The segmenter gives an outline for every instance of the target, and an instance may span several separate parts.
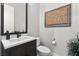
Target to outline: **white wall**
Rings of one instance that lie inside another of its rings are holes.
[[[79,11],[79,4],[72,4],[72,13],[71,11],[72,15],[71,14],[72,18],[71,16],[72,21],[71,19],[72,24],[71,25],[73,26],[69,27],[57,27],[45,28],[44,26],[45,16],[44,12],[47,11],[57,8],[61,6],[67,5],[68,4],[64,4],[60,3],[62,4],[50,3],[51,4],[45,3],[47,4],[40,4],[40,31],[41,41],[43,44],[47,46],[53,51],[53,48],[51,47],[53,47],[51,43],[52,39],[51,41],[51,38],[55,37],[57,44],[55,48],[55,52],[60,55],[67,55],[68,54],[67,49],[67,41],[68,41],[73,38],[77,36],[74,35],[78,32],[79,32],[79,22],[78,24],[79,20],[79,16],[78,18],[79,13],[78,9]]]
[[[39,24],[40,16],[39,18],[40,14],[39,12],[40,10],[39,5],[41,4],[37,3],[29,3],[28,6],[28,34],[33,36],[37,36],[35,37],[39,36]]]

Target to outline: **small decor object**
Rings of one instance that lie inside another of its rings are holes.
[[[68,55],[73,56],[79,56],[79,39],[78,34],[76,39],[74,39],[70,40],[68,44]]]
[[[67,27],[71,26],[71,4],[69,4],[67,5],[56,9],[46,12],[45,13],[45,27]]]

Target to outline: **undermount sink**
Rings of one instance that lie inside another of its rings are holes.
[[[18,38],[21,40],[22,39],[31,39],[33,37],[29,36],[22,36]]]
[[[8,41],[13,42],[19,41],[19,39],[17,38],[12,38]]]
[[[27,36],[22,36],[18,38],[12,38],[8,41],[13,42],[24,40],[26,39],[29,40],[33,37]]]

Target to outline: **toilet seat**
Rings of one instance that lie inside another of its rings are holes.
[[[50,53],[50,49],[48,47],[44,46],[40,46],[36,48],[38,49],[36,50],[38,50],[43,53]]]

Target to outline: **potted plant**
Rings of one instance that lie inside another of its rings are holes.
[[[79,38],[77,34],[77,38],[70,40],[68,44],[68,55],[75,56],[79,56]]]

